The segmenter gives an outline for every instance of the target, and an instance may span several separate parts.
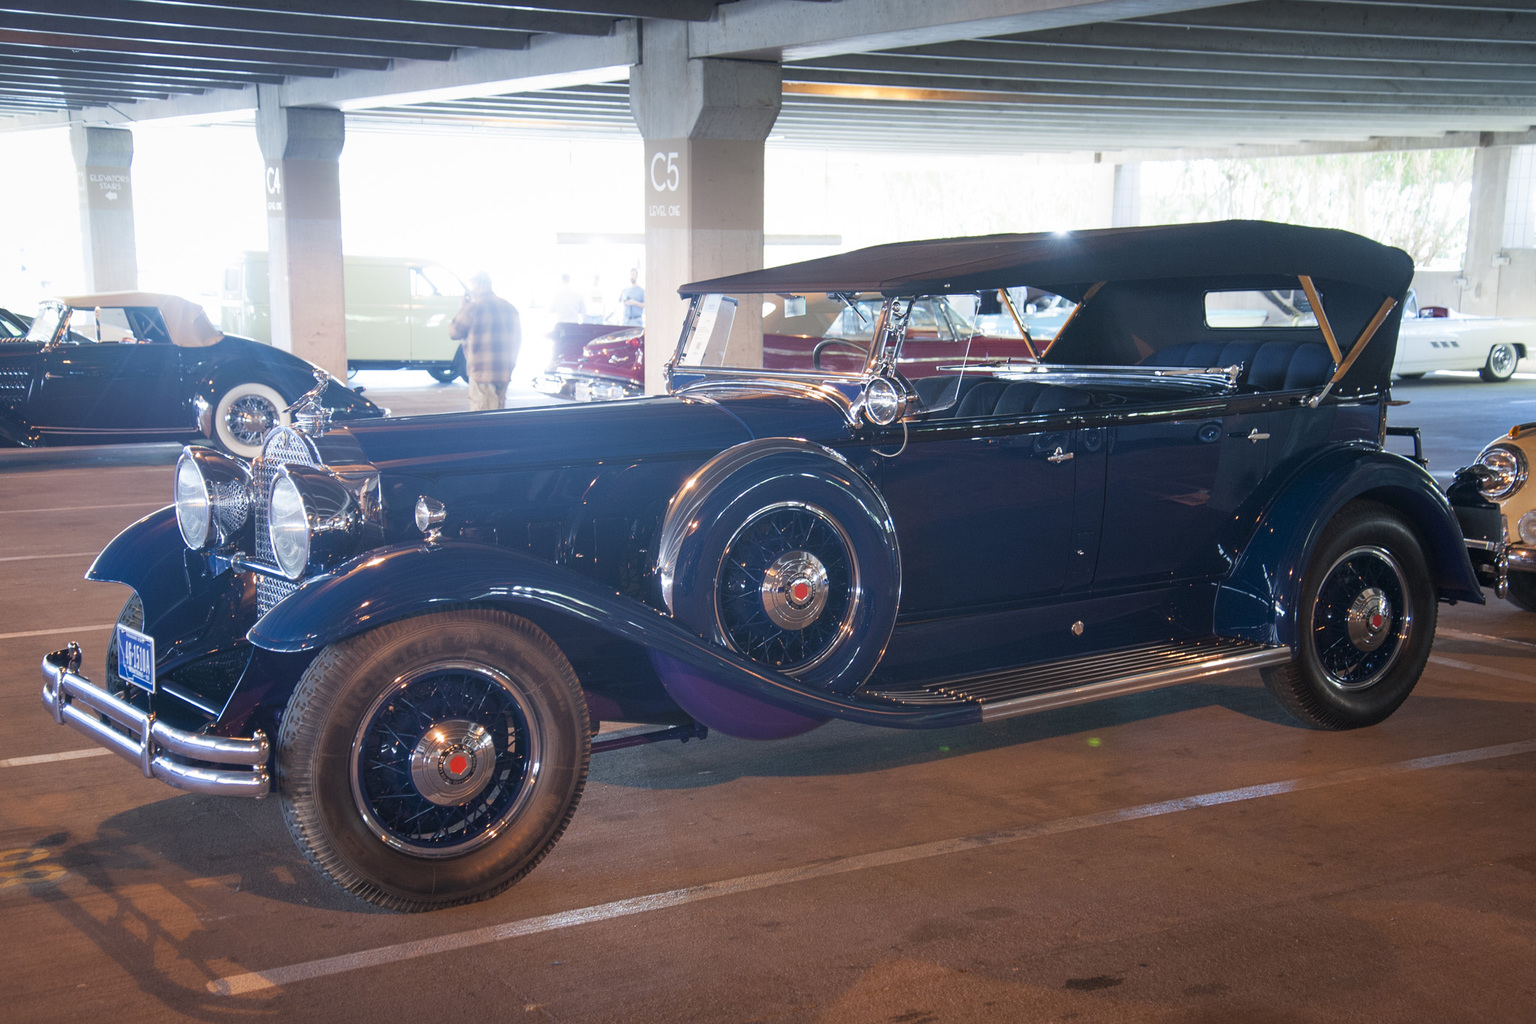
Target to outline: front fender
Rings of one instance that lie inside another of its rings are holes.
[[[1371,447],[1349,445],[1331,450],[1299,470],[1259,515],[1257,527],[1217,594],[1214,625],[1217,633],[1267,644],[1295,645],[1297,623],[1295,613],[1307,566],[1327,524],[1350,500],[1365,499],[1379,502],[1401,513],[1423,542],[1431,576],[1441,599],[1484,602],[1455,514],[1428,471],[1405,457]]]
[[[511,609],[538,608],[564,615],[646,649],[696,667],[723,686],[787,710],[813,717],[834,717],[883,726],[926,727],[968,724],[981,721],[978,708],[911,708],[865,704],[803,687],[790,677],[771,671],[693,634],[662,613],[579,574],[528,555],[486,545],[447,543],[434,546],[417,544],[376,550],[342,567],[338,572],[311,580],[257,621],[247,635],[253,645],[276,652],[300,652],[318,649],[390,622],[457,605],[492,604]]]

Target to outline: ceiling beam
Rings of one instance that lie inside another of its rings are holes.
[[[292,35],[303,37],[363,38],[445,45],[520,48],[524,34],[538,32],[584,35],[605,35],[612,29],[612,17],[532,11],[508,7],[397,0],[374,0],[324,12],[307,9],[301,4],[287,4],[277,8],[233,0],[227,3],[168,3],[157,0],[49,0],[48,13],[61,19],[131,24]],[[7,0],[0,0],[0,18],[31,9]]]
[[[168,54],[195,59],[203,57],[222,59],[238,58],[256,63],[314,64],[325,67],[382,70],[390,66],[390,58],[329,53],[323,55],[292,50],[232,50],[225,48],[195,45],[191,46],[161,43],[150,45],[135,39],[92,39],[88,45],[75,37],[44,33],[19,32],[0,27],[0,44],[23,46],[47,52],[117,53],[127,57],[143,57],[156,58]]]
[[[1536,42],[1536,11],[1511,9],[1437,8],[1432,4],[1398,3],[1391,6],[1348,2],[1317,3],[1294,0],[1263,0],[1226,9],[1183,12],[1147,18],[1124,19],[1129,25],[1145,22],[1182,27],[1223,29],[1251,33],[1287,33],[1308,36],[1322,35],[1385,40],[1414,39],[1432,40],[1449,39],[1481,45]]]
[[[1417,96],[1475,98],[1536,97],[1536,78],[1491,83],[1431,81],[1383,76],[1372,78],[1342,78],[1305,69],[1316,66],[1295,61],[1289,74],[1151,70],[1109,66],[1090,67],[1029,65],[885,54],[830,57],[784,66],[785,80],[830,80],[805,76],[814,73],[841,72],[896,86],[920,82],[953,82],[952,88],[1019,90],[1100,89],[1114,86],[1174,90],[1187,94],[1259,92],[1277,96],[1323,91],[1360,96],[1373,95],[1392,98]]]
[[[1142,17],[1220,5],[1234,0],[945,0],[842,0],[834,4],[805,4],[775,0],[740,0],[723,5],[710,23],[690,25],[690,55],[694,57],[732,57],[792,60],[1033,31],[1131,17]]]
[[[344,36],[305,35],[252,31],[230,31],[182,25],[153,24],[55,16],[23,12],[4,12],[3,21],[8,35],[14,33],[48,34],[64,40],[69,48],[93,48],[98,40],[131,40],[155,50],[163,43],[245,51],[281,51],[378,57],[447,60],[453,52],[453,47],[407,42],[392,42]]]

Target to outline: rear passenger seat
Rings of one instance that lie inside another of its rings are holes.
[[[1323,386],[1333,374],[1334,366],[1330,352],[1323,344],[1312,342],[1297,343],[1237,339],[1227,342],[1197,342],[1174,345],[1154,353],[1142,361],[1141,365],[1177,367],[1196,369],[1241,365],[1244,370],[1238,381],[1265,391],[1301,389]]]
[[[935,377],[918,379],[913,383],[926,408],[934,409],[935,418],[966,419],[993,416],[1013,416],[1064,411],[1090,406],[1092,400],[1087,393],[1069,387],[1030,381],[1013,381],[979,376],[975,377]],[[954,400],[958,391],[959,401]]]

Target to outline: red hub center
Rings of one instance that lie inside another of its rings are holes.
[[[794,582],[790,589],[791,598],[797,602],[804,602],[809,598],[811,590],[810,585],[803,580]]]
[[[466,756],[462,754],[456,754],[449,759],[448,766],[449,772],[456,776],[461,776],[465,774],[469,767],[469,762]]]

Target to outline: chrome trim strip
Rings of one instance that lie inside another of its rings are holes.
[[[1536,571],[1536,549],[1511,547],[1507,549],[1508,567],[1512,569]]]
[[[1289,648],[1281,646],[1216,658],[1209,660],[1072,688],[983,704],[981,714],[984,722],[1084,703],[1186,683],[1229,672],[1287,663],[1293,657]]]
[[[1501,542],[1476,539],[1472,538],[1464,538],[1465,544],[1469,549],[1487,551],[1497,552],[1502,546]]]
[[[176,788],[198,793],[262,798],[270,793],[270,743],[259,729],[249,739],[211,736],[179,730],[155,719],[152,713],[145,713],[95,685],[77,672],[81,655],[78,645],[72,644],[67,648],[44,657],[41,665],[45,680],[41,698],[57,724],[68,724],[120,756],[138,765],[145,777],[156,778]],[[176,757],[241,767],[223,770],[181,763]],[[115,729],[114,724],[130,731],[133,735]]]

